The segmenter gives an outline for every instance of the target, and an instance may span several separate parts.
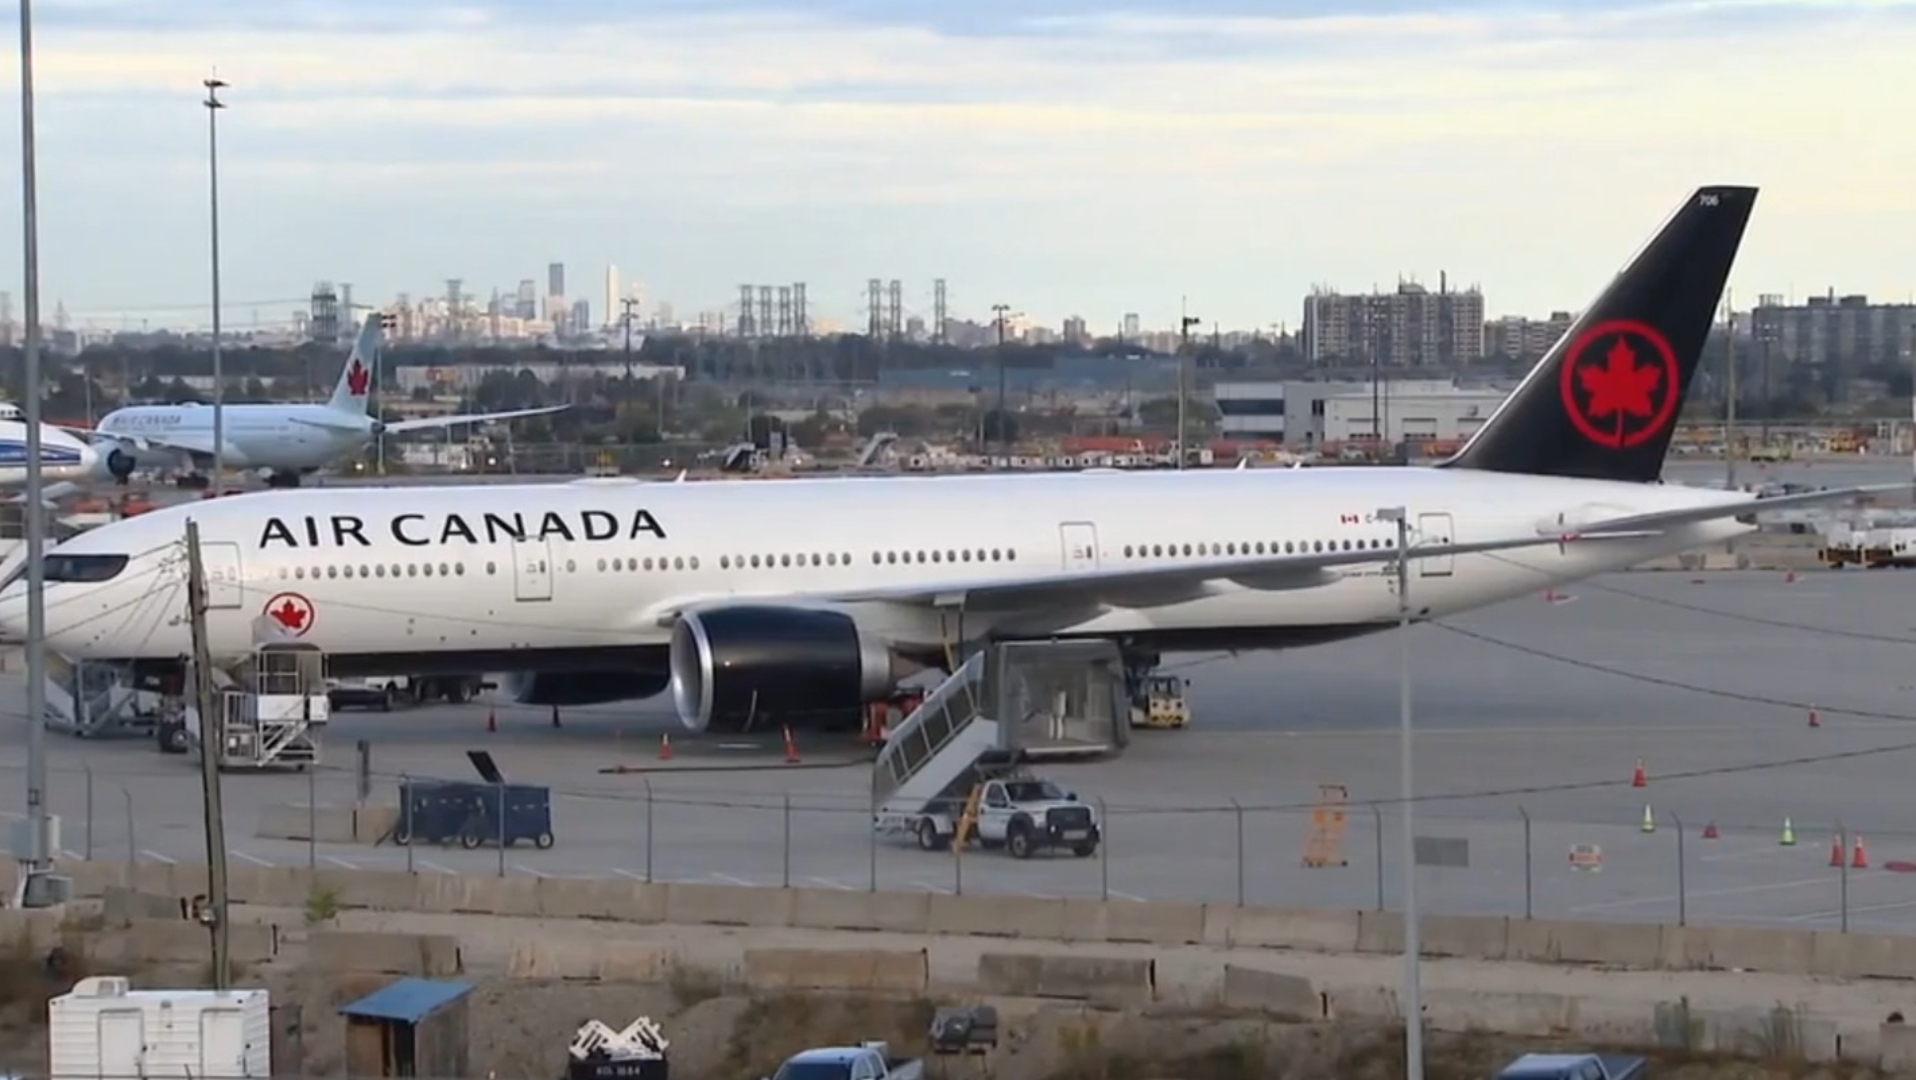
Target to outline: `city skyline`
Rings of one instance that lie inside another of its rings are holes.
[[[1510,5],[1206,0],[1162,14],[1118,2],[1051,0],[1018,6],[806,0],[779,10],[583,0],[537,6],[487,0],[453,9],[392,9],[353,2],[312,12],[43,0],[37,7],[43,320],[63,301],[74,321],[205,322],[206,145],[199,82],[214,67],[231,84],[221,119],[222,258],[229,322],[255,306],[273,318],[302,305],[316,277],[353,282],[362,300],[429,295],[453,276],[481,301],[563,261],[602,321],[597,277],[611,264],[682,317],[731,308],[739,282],[809,282],[815,318],[859,330],[868,278],[901,279],[928,316],[934,278],[950,282],[949,314],[982,323],[1002,301],[1044,326],[1082,315],[1095,330],[1135,310],[1149,327],[1175,324],[1181,297],[1208,324],[1249,329],[1299,321],[1299,298],[1316,285],[1358,294],[1408,279],[1482,287],[1492,315],[1537,315],[1586,302],[1693,186],[1750,182],[1765,188],[1730,287],[1737,295],[1845,293],[1907,301],[1916,282],[1902,238],[1916,233],[1916,143],[1871,135],[1900,129],[1898,79],[1916,40],[1916,0],[1610,0]],[[18,183],[6,186],[0,288],[20,297]],[[17,143],[17,112],[0,126]]]

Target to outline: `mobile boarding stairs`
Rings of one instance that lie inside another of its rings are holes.
[[[1129,703],[1120,651],[1109,642],[1024,642],[994,644],[974,653],[889,734],[875,761],[871,801],[878,832],[907,837],[925,815],[944,811],[955,818],[973,787],[993,772],[1017,761],[1121,754],[1129,739]]]

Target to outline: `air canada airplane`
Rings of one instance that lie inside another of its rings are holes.
[[[363,450],[378,435],[488,423],[561,411],[564,406],[384,422],[368,414],[368,393],[376,383],[378,358],[387,317],[376,313],[367,318],[329,400],[323,404],[278,403],[222,405],[223,464],[233,468],[263,470],[271,487],[298,487],[302,476]],[[214,410],[205,404],[123,407],[102,418],[92,432],[87,432],[112,476],[123,485],[136,469],[186,465],[204,470],[214,460]],[[204,487],[206,478],[197,471],[184,480],[183,486]]]
[[[573,484],[258,493],[154,512],[86,533],[51,550],[45,563],[47,641],[67,657],[140,661],[156,677],[175,678],[189,647],[184,529],[197,521],[209,594],[208,634],[214,655],[241,655],[272,639],[311,643],[339,674],[508,671],[514,694],[526,704],[585,704],[669,693],[687,728],[727,732],[762,723],[836,724],[923,667],[943,667],[954,646],[989,639],[1110,639],[1140,668],[1164,651],[1285,648],[1338,641],[1387,629],[1396,622],[1397,510],[1409,521],[1409,602],[1415,619],[1436,619],[1752,531],[1757,510],[1836,500],[1875,488],[1769,498],[1658,483],[1664,457],[1757,193],[1752,187],[1698,189],[1454,458],[1432,467],[801,479],[778,483]],[[24,587],[0,583],[0,629],[24,629]]]

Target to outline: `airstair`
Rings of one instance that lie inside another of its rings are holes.
[[[129,664],[72,660],[48,651],[44,681],[46,726],[83,738],[108,738],[118,736],[145,736],[153,730],[157,706],[152,694],[143,693],[133,682]]]
[[[196,703],[189,695],[181,719],[190,746],[198,751],[211,743],[221,769],[307,768],[321,763],[322,734],[329,717],[330,700],[327,692],[324,653],[307,646],[274,644],[263,646],[230,669],[214,670],[214,699],[219,715],[210,739]]]
[[[931,812],[956,813],[979,780],[990,771],[1031,758],[1100,755],[1121,752],[1128,740],[1128,708],[1120,653],[1107,642],[1077,643],[1000,643],[974,653],[890,733],[875,762],[872,795],[875,825],[880,832],[914,836],[920,819]]]

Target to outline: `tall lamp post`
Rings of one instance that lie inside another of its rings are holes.
[[[45,520],[42,468],[42,423],[37,213],[37,168],[35,150],[31,6],[29,0],[21,0],[19,37],[21,104],[24,287],[23,395],[26,432],[26,575],[28,628],[26,646],[29,773],[26,796],[31,835],[28,854],[28,871],[46,871],[51,865],[46,797],[47,775],[45,736],[44,556]]]
[[[1175,468],[1182,471],[1187,465],[1187,453],[1186,446],[1188,386],[1189,334],[1192,327],[1200,324],[1202,320],[1187,313],[1181,314],[1179,331],[1180,337],[1178,367],[1177,425],[1175,442],[1177,456]]]
[[[991,306],[995,316],[998,380],[996,412],[997,416],[997,440],[1001,454],[1008,454],[1008,436],[1006,418],[1006,359],[1004,350],[1010,305],[999,303]]]
[[[1398,600],[1398,634],[1400,641],[1400,817],[1402,832],[1403,919],[1405,950],[1405,985],[1403,995],[1407,1080],[1423,1080],[1423,1040],[1419,960],[1421,951],[1415,883],[1416,866],[1413,824],[1414,776],[1410,652],[1411,603],[1408,595],[1409,577],[1408,571],[1409,527],[1407,507],[1380,508],[1375,515],[1376,519],[1396,523],[1395,581]]]
[[[213,432],[213,473],[211,485],[215,494],[222,488],[224,467],[223,410],[224,388],[221,343],[221,300],[217,131],[217,115],[225,106],[218,98],[218,91],[230,85],[215,76],[201,81],[207,93],[202,105],[208,110],[209,142],[210,250],[212,322]]]

